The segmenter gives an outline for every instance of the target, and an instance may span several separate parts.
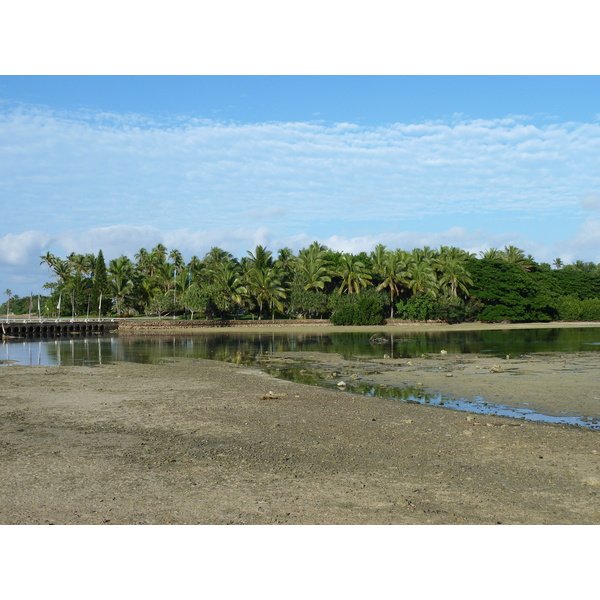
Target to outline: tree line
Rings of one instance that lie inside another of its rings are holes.
[[[296,254],[289,248],[281,248],[275,255],[261,244],[240,259],[215,246],[201,259],[194,255],[187,263],[179,251],[159,244],[149,251],[142,247],[132,260],[123,255],[106,263],[101,249],[97,255],[71,253],[64,259],[48,252],[39,258],[48,267],[52,276],[39,306],[43,316],[174,316],[191,319],[262,318],[329,318],[335,324],[377,324],[386,318],[416,320],[512,322],[563,320],[600,320],[600,265],[581,261],[566,265],[558,258],[553,264],[539,263],[515,246],[488,250],[477,255],[449,246],[416,248],[410,251],[377,245],[372,252],[354,254],[334,251],[316,241]],[[8,301],[14,314],[37,311],[37,299],[13,297],[7,289]]]

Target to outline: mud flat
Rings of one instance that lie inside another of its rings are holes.
[[[599,524],[600,518],[600,433],[580,428],[483,416],[324,389],[277,379],[258,370],[240,365],[193,359],[179,359],[156,365],[121,363],[99,367],[29,367],[13,365],[0,368],[0,524]],[[577,398],[581,378],[565,373],[552,376],[536,363],[526,377],[549,390],[558,390],[557,377],[571,378],[566,389]],[[522,392],[510,386],[524,379],[504,373],[488,374],[500,397]],[[445,385],[467,385],[467,368],[456,374],[462,363],[454,363],[454,377],[429,373]],[[480,392],[484,377],[473,373],[474,387]],[[437,387],[437,380],[422,381],[425,387]],[[426,371],[413,375],[422,380]]]

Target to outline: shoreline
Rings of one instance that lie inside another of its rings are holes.
[[[351,326],[336,326],[327,321],[316,321],[313,325],[305,320],[298,324],[288,321],[281,323],[266,321],[249,321],[247,325],[220,326],[220,325],[211,326],[204,324],[196,326],[183,326],[171,325],[168,320],[154,322],[144,321],[119,321],[118,335],[171,335],[175,334],[198,335],[214,333],[253,333],[257,332],[302,333],[314,331],[325,334],[340,332],[362,332],[371,331],[375,332],[402,333],[410,331],[470,331],[569,328],[600,328],[600,322],[569,322],[561,321],[530,323],[460,323],[456,324],[411,322],[395,322],[391,324]]]

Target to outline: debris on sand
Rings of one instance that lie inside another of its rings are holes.
[[[268,392],[268,393],[262,396],[261,395],[261,400],[278,399],[286,394],[278,394],[280,395],[275,394],[271,391]]]

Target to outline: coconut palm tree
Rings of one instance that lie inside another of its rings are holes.
[[[503,259],[507,262],[523,268],[523,270],[528,271],[531,266],[531,262],[525,255],[524,251],[512,245],[507,245],[502,252]]]
[[[272,252],[267,250],[266,247],[260,246],[262,245],[257,245],[254,252],[248,251],[247,253],[249,257],[248,261],[250,265],[250,268],[260,269],[271,268],[274,266],[274,262],[272,258]]]
[[[40,256],[41,260],[40,265],[46,263],[49,269],[53,270],[55,263],[56,265],[57,257],[48,251],[45,255]]]
[[[177,272],[181,272],[185,266],[185,262],[179,250],[174,249],[169,253],[168,257],[174,266]]]
[[[448,289],[448,295],[452,297],[457,297],[460,289],[466,297],[469,295],[468,286],[473,285],[473,281],[470,276],[466,268],[466,261],[450,255],[446,256],[441,255],[438,261],[438,265],[439,273],[438,282],[440,289]]]
[[[7,297],[7,319],[8,321],[8,317],[10,310],[9,311],[10,305],[10,300],[12,296],[12,292],[10,289],[6,289],[5,292],[4,292]]]
[[[480,252],[481,258],[487,260],[503,260],[503,252],[495,248],[491,248]]]
[[[262,319],[263,304],[265,304],[271,309],[272,315],[274,321],[274,313],[275,309],[282,311],[284,307],[282,302],[287,296],[285,288],[282,284],[279,272],[276,268],[269,268],[259,269],[253,268],[247,271],[246,276],[248,284],[248,290],[255,299],[259,309],[259,319]]]
[[[128,257],[123,255],[110,261],[107,269],[115,300],[115,306],[118,316],[120,316],[125,298],[130,294],[133,288],[134,269],[133,264]]]
[[[371,282],[372,276],[367,270],[363,262],[353,255],[345,253],[341,256],[339,266],[336,275],[341,278],[341,283],[337,293],[341,294],[345,291],[348,293],[360,293],[361,290],[372,284]]]
[[[384,263],[389,259],[388,255],[389,251],[386,249],[386,245],[382,244],[377,244],[371,254],[372,267],[374,275],[381,276],[383,272],[384,268]]]
[[[145,276],[152,276],[151,270],[151,264],[150,253],[146,249],[142,247],[134,256],[136,260],[136,266],[140,273]]]
[[[377,268],[382,280],[381,284],[376,289],[379,291],[388,288],[390,292],[391,307],[390,318],[393,319],[394,315],[394,298],[399,295],[401,289],[407,285],[407,279],[408,273],[407,269],[408,263],[408,254],[400,249],[394,252],[390,251],[385,251],[384,257],[379,257],[379,264]]]
[[[411,259],[407,266],[407,287],[412,291],[413,295],[422,294],[428,294],[435,297],[437,294],[437,281],[434,268],[430,262],[425,259],[423,255],[415,255],[414,251]]]
[[[304,289],[313,291],[324,290],[325,284],[331,282],[330,269],[331,263],[324,258],[326,249],[315,242],[307,249],[301,250],[295,261],[296,269],[303,275],[306,282],[304,285]]]
[[[225,310],[230,311],[236,306],[243,307],[248,297],[248,288],[241,274],[238,266],[233,261],[226,263],[222,263],[215,271],[213,280],[220,298],[220,304]]]

